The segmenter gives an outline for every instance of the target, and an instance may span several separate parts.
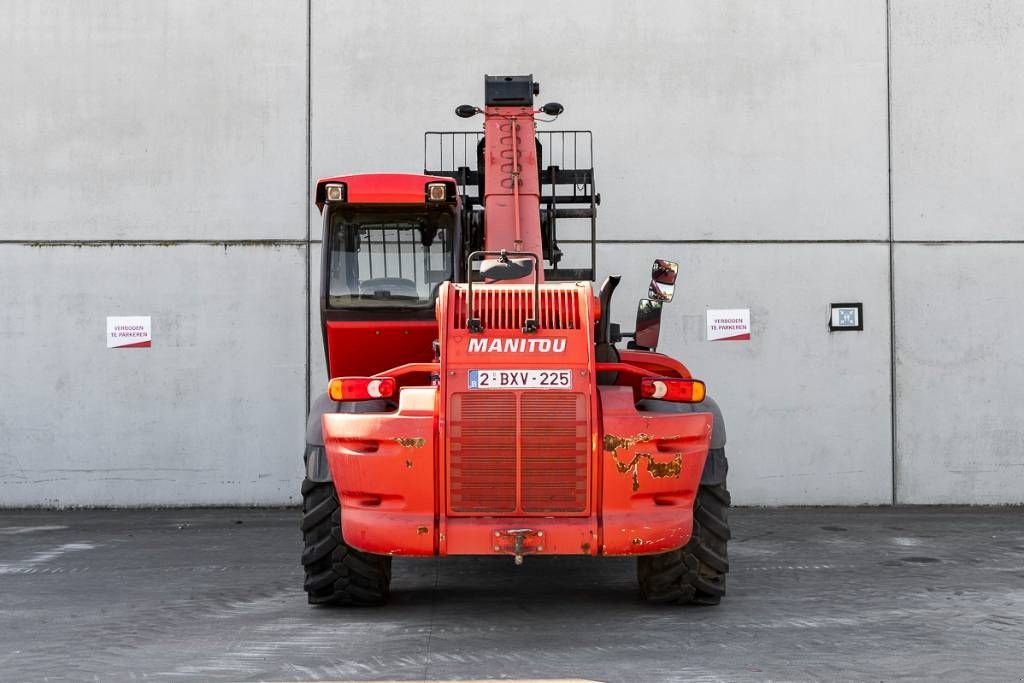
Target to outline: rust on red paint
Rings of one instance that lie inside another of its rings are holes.
[[[604,450],[611,453],[618,472],[624,474],[632,472],[632,491],[639,491],[639,464],[642,459],[647,461],[646,470],[654,478],[679,477],[682,470],[682,453],[675,453],[673,459],[667,462],[658,462],[653,454],[637,452],[632,459],[627,463],[622,462],[618,456],[619,449],[629,450],[638,444],[651,442],[654,437],[642,432],[630,437],[621,437],[609,434],[604,435]]]

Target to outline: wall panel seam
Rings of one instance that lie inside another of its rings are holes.
[[[160,239],[138,239],[134,240],[112,239],[78,240],[55,239],[45,240],[9,240],[0,240],[0,245],[14,245],[38,247],[102,247],[106,246],[143,247],[151,246],[160,247],[183,246],[193,245],[233,247],[286,246],[304,246],[308,241],[297,239],[180,239],[176,240]]]
[[[1018,240],[919,240],[875,239],[597,239],[598,244],[738,244],[756,244],[779,245],[797,244],[850,245],[880,245],[887,246],[891,244],[900,245],[941,246],[964,245],[981,245],[1002,244],[1007,245],[1024,244],[1024,239]],[[589,240],[576,240],[560,239],[558,244],[589,244]]]
[[[885,27],[886,101],[887,105],[886,118],[887,174],[888,192],[888,220],[889,292],[890,384],[891,475],[891,498],[893,506],[898,503],[898,471],[897,426],[896,352],[894,276],[894,255],[893,194],[892,152],[892,81],[891,58],[891,0],[886,0]]]
[[[311,280],[311,224],[309,199],[312,185],[312,141],[311,122],[312,92],[311,87],[312,59],[312,0],[307,0],[306,33],[306,169],[306,180],[303,192],[303,205],[305,209],[306,225],[305,248],[306,253],[305,268],[305,290],[304,315],[306,332],[305,337],[305,399],[307,420],[311,405],[311,354],[312,330],[310,310],[312,301]]]
[[[1024,245],[1024,239],[985,240],[851,239],[635,239],[598,239],[597,244],[622,245],[676,244],[685,245],[789,245],[810,244],[833,245],[884,245],[951,246],[989,245]],[[321,239],[311,237],[307,239],[272,238],[268,239],[128,239],[0,239],[0,245],[50,247],[154,246],[162,247],[196,245],[241,247],[248,246],[300,246],[321,244]],[[589,240],[571,240],[561,239],[559,244],[589,244]]]

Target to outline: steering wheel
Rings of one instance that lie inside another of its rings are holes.
[[[378,292],[388,292],[390,296],[408,298],[420,298],[415,281],[402,278],[376,278],[360,282],[360,295],[374,295]]]

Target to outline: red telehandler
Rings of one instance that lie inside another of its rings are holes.
[[[328,391],[315,401],[309,418],[302,487],[305,585],[310,604],[373,605],[387,601],[393,556],[507,555],[518,564],[528,555],[636,555],[640,593],[651,602],[717,605],[726,589],[729,494],[726,487],[725,431],[719,409],[682,363],[656,351],[662,304],[671,300],[678,266],[657,259],[647,297],[639,302],[636,332],[626,333],[611,321],[611,297],[620,277],[610,276],[595,295],[596,205],[590,131],[537,131],[536,117],[554,118],[564,110],[557,102],[534,107],[539,88],[531,76],[486,76],[484,107],[458,106],[458,117],[484,116],[483,132],[427,132],[424,174],[363,174],[324,178],[317,183],[314,199],[323,216],[321,317],[329,377]],[[573,225],[566,252],[589,256],[589,267],[565,268],[557,231]]]

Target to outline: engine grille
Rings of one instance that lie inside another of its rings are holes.
[[[546,391],[485,391],[453,394],[448,425],[450,440],[449,500],[452,512],[501,514],[576,513],[587,511],[588,451],[587,407],[585,394]]]
[[[487,396],[468,394],[455,394],[452,398],[452,412],[449,423],[450,443],[450,497],[452,510],[463,512],[516,512],[516,395],[510,392],[491,393]]]
[[[484,328],[490,330],[519,330],[524,326],[526,319],[533,315],[533,301],[534,291],[532,286],[510,286],[494,287],[484,285],[473,288],[474,316],[479,318]],[[580,329],[580,304],[578,291],[567,287],[547,286],[540,290],[538,325],[540,329],[555,330],[571,330]],[[455,327],[465,327],[468,308],[467,289],[460,287],[455,290]]]

